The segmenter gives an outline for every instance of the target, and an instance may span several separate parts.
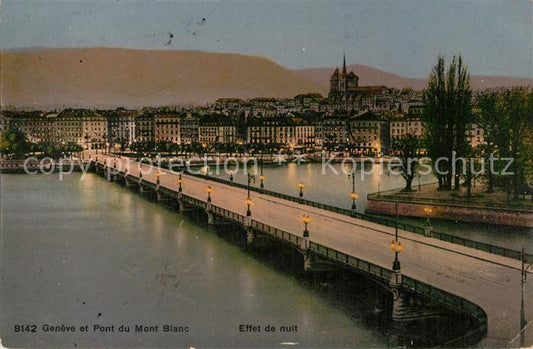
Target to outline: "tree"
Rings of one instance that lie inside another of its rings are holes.
[[[512,181],[512,185],[513,199],[518,199],[521,188],[525,182],[524,174],[525,166],[531,159],[529,137],[533,123],[533,91],[528,87],[513,87],[515,88],[505,90],[500,93],[497,102],[496,107],[500,115],[499,128],[500,131],[497,140],[499,149],[503,156],[509,157],[513,158],[512,170],[513,174]]]
[[[28,152],[29,148],[29,144],[26,137],[25,133],[15,128],[12,128],[5,131],[0,134],[0,152],[7,155],[17,158],[21,157]]]
[[[406,185],[403,191],[412,191],[412,182],[415,176],[415,172],[418,161],[418,156],[417,151],[420,147],[420,140],[415,134],[408,133],[405,137],[394,139],[392,143],[392,148],[399,156],[401,163],[395,168],[402,176],[406,182]]]
[[[487,179],[487,192],[490,193],[494,192],[495,182],[495,174],[491,171],[489,162],[490,154],[496,155],[497,150],[498,136],[499,138],[498,129],[499,123],[501,118],[497,109],[498,92],[494,91],[486,91],[478,94],[476,101],[476,117],[478,125],[484,130],[485,145],[484,143],[481,148],[482,155],[485,159],[485,163],[486,167],[484,172]]]
[[[453,151],[458,158],[467,151],[466,128],[472,117],[470,78],[467,68],[463,65],[462,58],[454,56],[450,65],[446,71],[444,57],[439,55],[438,60],[429,77],[427,88],[424,92],[424,122],[426,130],[425,142],[427,151],[433,162],[439,183],[439,190],[450,190],[452,186],[452,168],[451,164]],[[454,188],[459,190],[459,174],[455,174],[454,181]],[[449,160],[436,162],[440,157]]]

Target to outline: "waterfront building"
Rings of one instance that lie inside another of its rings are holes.
[[[51,141],[54,134],[54,125],[53,118],[45,116],[43,112],[36,111],[15,113],[8,119],[6,117],[5,126],[7,128],[13,127],[25,133],[26,137],[29,142],[36,143]]]
[[[316,138],[316,142],[317,146],[321,147],[328,146],[333,146],[350,143],[349,120],[346,118],[325,118],[322,120],[317,122],[315,126]]]
[[[272,144],[286,147],[292,150],[306,148],[311,148],[315,146],[316,139],[315,134],[315,126],[303,119],[290,117],[276,117],[278,118],[258,119],[250,119],[247,130],[247,144]]]
[[[208,116],[203,118],[199,121],[198,134],[198,141],[203,145],[212,145],[217,143],[228,144],[234,144],[236,141],[236,130],[235,123],[231,119],[225,118],[220,118],[220,116]]]
[[[115,110],[103,112],[107,119],[108,123],[108,128],[107,132],[108,136],[108,142],[114,147],[119,146],[123,149],[130,146],[135,140],[135,117],[138,111],[119,108]]]
[[[54,117],[54,129],[53,142],[62,144],[71,143],[75,143],[80,145],[87,149],[100,149],[105,147],[107,142],[107,119],[102,115],[94,111],[86,109],[65,109]]]
[[[355,117],[350,120],[350,131],[353,145],[357,153],[375,156],[388,155],[390,152],[390,122],[379,115],[369,112]]]
[[[154,118],[154,138],[155,142],[169,142],[174,143],[181,144],[180,119],[180,114],[176,113],[157,113]]]
[[[474,148],[478,146],[487,143],[485,142],[484,133],[484,129],[480,126],[475,123],[471,123],[467,125],[466,136],[467,134],[467,141],[471,144],[472,148]]]
[[[155,142],[154,127],[155,127],[154,122],[154,115],[150,112],[146,112],[137,116],[135,119],[135,140],[143,142]]]
[[[192,113],[187,113],[186,116],[181,118],[180,123],[180,129],[179,127],[180,134],[179,136],[181,144],[190,144],[199,141],[199,119],[191,114]]]
[[[409,114],[403,117],[395,118],[391,119],[390,124],[390,139],[400,139],[404,137],[408,134],[412,134],[422,139],[425,135],[425,128],[422,119],[420,115],[413,115]]]

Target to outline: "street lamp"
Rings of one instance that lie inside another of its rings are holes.
[[[252,175],[248,172],[247,188],[248,198],[250,198],[250,185],[252,180],[253,180],[255,184],[255,176]]]
[[[399,253],[401,252],[403,248],[398,238],[398,203],[396,200],[395,205],[396,220],[395,229],[395,238],[391,243],[391,249],[395,254],[395,259],[393,263],[393,271],[398,271],[401,269],[400,262],[398,258]]]
[[[427,218],[425,224],[425,226],[431,226],[430,217],[431,212],[432,214],[432,208],[430,207],[426,207],[425,206],[424,211],[426,214]]]
[[[533,267],[533,263],[526,264],[525,259],[525,254],[524,247],[522,247],[521,256],[521,295],[521,301],[520,324],[521,347],[525,347],[525,341],[524,330],[528,322],[525,318],[524,299],[524,285],[527,279],[527,274],[529,269]]]
[[[304,222],[304,226],[303,237],[305,238],[309,237],[308,224],[310,223],[311,219],[309,215],[305,214],[303,214],[302,218],[303,224]]]
[[[263,173],[263,151],[261,152],[260,167],[260,188],[263,189],[264,187],[264,183],[265,177]]]
[[[206,190],[208,194],[207,201],[209,204],[211,201],[211,193],[213,190],[211,186],[207,186]]]
[[[393,263],[393,269],[394,271],[398,271],[401,269],[400,262],[398,258],[399,253],[401,252],[403,248],[401,244],[401,242],[399,242],[396,240],[392,240],[391,245],[391,249],[395,254],[395,259]]]
[[[230,182],[233,182],[234,180],[233,174],[233,170],[230,170],[230,179],[229,177]]]
[[[156,173],[156,184],[159,185],[160,183],[160,175],[159,171],[157,172]]]
[[[350,193],[350,197],[352,200],[352,204],[351,208],[354,212],[356,209],[356,199],[358,198],[358,194],[354,191]]]
[[[246,216],[249,217],[251,216],[251,212],[250,208],[253,203],[251,198],[250,197],[249,195],[245,201],[246,206],[247,204],[247,209]]]
[[[305,186],[303,182],[299,182],[298,184],[299,192],[299,197],[303,197],[303,190]]]
[[[352,192],[350,193],[350,197],[352,200],[352,205],[351,209],[355,212],[356,208],[356,200],[358,197],[358,195],[355,190],[355,166],[351,174],[348,174],[348,177],[352,179]]]
[[[180,172],[178,180],[179,188],[178,190],[181,194],[182,190],[182,184],[183,182],[182,175]]]

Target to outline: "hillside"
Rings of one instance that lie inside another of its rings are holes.
[[[349,65],[347,68],[348,72],[352,70],[359,76],[359,86],[372,85],[384,85],[390,87],[399,88],[410,87],[416,90],[420,90],[425,88],[428,80],[424,78],[406,78],[370,67],[363,65]],[[471,84],[473,89],[480,89],[498,87],[522,86],[533,85],[533,78],[523,78],[499,76],[477,76],[475,75],[471,77]],[[329,84],[330,77],[335,68],[315,68],[296,70],[292,70],[302,78],[311,80],[320,84]]]
[[[16,52],[10,51],[1,53],[1,70],[2,106],[13,106],[31,108],[50,108],[67,106],[94,107],[111,107],[120,106],[131,107],[184,104],[205,104],[221,97],[249,98],[254,97],[290,97],[307,92],[325,92],[325,87],[299,76],[293,72],[265,58],[233,54],[221,54],[190,51],[151,51],[105,48],[89,48],[85,49],[42,49]]]
[[[81,49],[31,49],[1,52],[0,58],[1,88],[1,104],[3,108],[49,109],[67,107],[84,107],[113,108],[118,106],[131,107],[189,104],[202,105],[223,97],[247,98],[258,97],[292,97],[300,93],[317,92],[327,96],[330,76],[335,68],[318,68],[298,70],[289,70],[268,59],[254,56],[186,51],[156,51],[108,48],[85,48]],[[384,85],[397,88],[410,87],[421,89],[425,87],[427,80],[405,78],[363,65],[352,65],[347,68],[354,71],[360,78],[359,85]],[[472,76],[473,88],[520,85],[533,85],[533,79],[489,76]]]

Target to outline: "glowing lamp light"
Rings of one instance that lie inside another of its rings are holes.
[[[207,186],[206,191],[208,192],[206,193],[211,193],[213,190],[211,186]]]
[[[358,198],[358,194],[354,192],[352,192],[351,194],[350,192],[350,197],[352,200],[356,200]]]
[[[248,197],[245,201],[245,203],[247,206],[251,206],[253,203],[252,199]]]
[[[264,181],[266,177],[264,175],[260,175],[260,177],[259,177],[261,181]]]
[[[311,219],[309,215],[304,214],[302,217],[302,219],[303,223],[307,225],[308,224],[311,222]]]
[[[396,242],[396,240],[392,240],[391,244],[391,248],[392,252],[395,252],[400,253],[403,249],[403,245],[402,247],[401,242]]]
[[[428,207],[425,207],[424,210],[424,212],[428,215],[432,213],[432,208]]]
[[[300,190],[304,189],[305,186],[303,182],[299,182],[301,183],[298,183],[298,187]]]

